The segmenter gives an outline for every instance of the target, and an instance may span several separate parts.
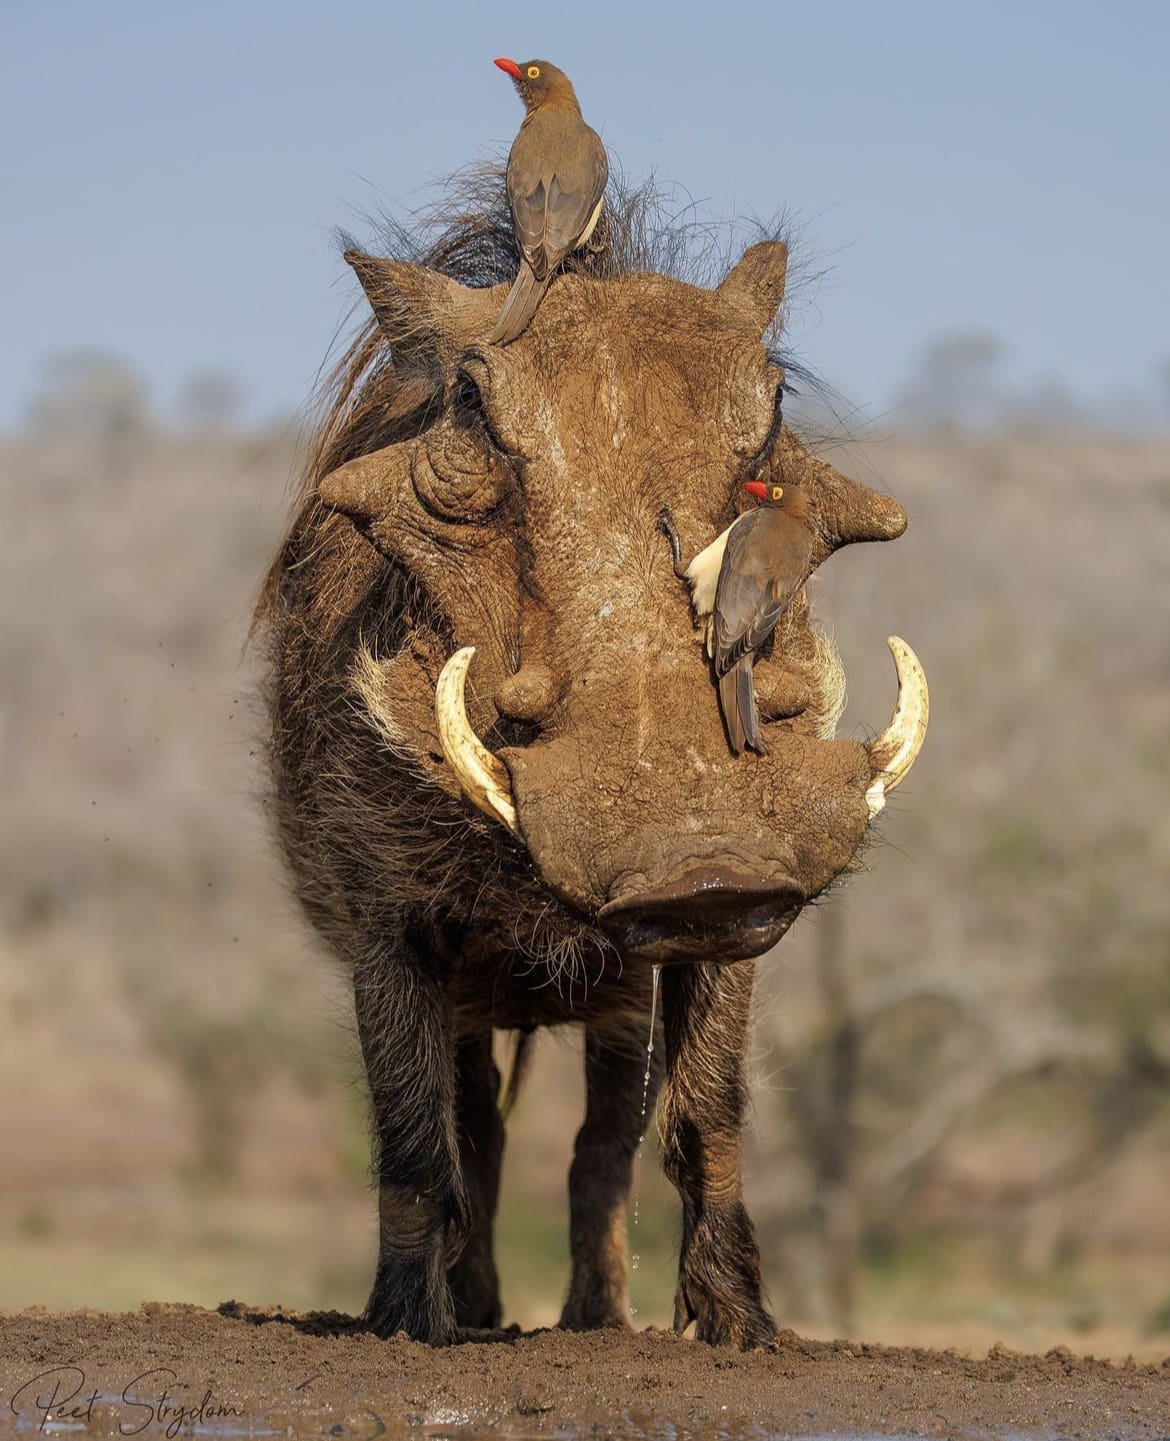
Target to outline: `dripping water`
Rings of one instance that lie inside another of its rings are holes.
[[[660,964],[652,967],[652,988],[649,1029],[647,1043],[637,1149],[635,1155],[633,1173],[633,1206],[632,1229],[636,1233],[639,1222],[640,1196],[640,1172],[646,1129],[649,1088],[652,1074],[655,1032],[661,969]],[[640,1265],[640,1254],[635,1250],[631,1251],[631,1271],[637,1271]],[[631,1304],[628,1311],[632,1317],[638,1315],[637,1307]],[[635,1233],[634,1244],[638,1244]]]

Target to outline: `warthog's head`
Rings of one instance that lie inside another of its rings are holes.
[[[658,517],[668,506],[687,555],[706,545],[738,515],[747,478],[762,475],[806,490],[814,533],[814,567],[848,542],[896,538],[906,524],[898,504],[847,479],[809,455],[778,419],[783,373],[762,342],[783,299],[786,253],[782,243],[755,244],[713,291],[648,272],[598,279],[572,272],[555,281],[526,334],[506,348],[485,343],[508,287],[467,288],[434,269],[349,252],[381,328],[383,391],[367,391],[364,414],[381,447],[347,460],[322,478],[318,492],[410,580],[413,603],[407,642],[372,681],[397,748],[412,755],[425,780],[493,818],[500,846],[525,848],[544,888],[626,954],[658,961],[743,958],[764,952],[851,860],[886,792],[910,766],[925,729],[925,682],[909,648],[892,641],[901,693],[892,724],[870,745],[831,738],[843,699],[844,681],[832,643],[812,625],[802,590],[754,672],[768,754],[731,754],[687,587],[676,578]]]

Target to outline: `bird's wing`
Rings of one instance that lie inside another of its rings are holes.
[[[522,128],[509,156],[507,186],[517,240],[537,279],[542,279],[579,244],[603,195],[608,176],[608,164],[604,144],[591,128],[576,121],[570,128],[551,124]]]
[[[571,165],[561,163],[550,179],[546,215],[545,245],[555,265],[580,243],[604,194],[608,176],[608,163],[604,144],[590,127],[581,125]]]
[[[522,171],[511,162],[508,169],[508,191],[516,237],[522,254],[539,279],[543,278],[549,271],[545,241],[548,184],[552,177],[542,172],[534,176],[529,172]]]
[[[717,674],[723,675],[745,656],[758,651],[772,633],[792,599],[808,575],[812,552],[812,537],[807,527],[778,510],[760,509],[744,517],[729,534],[718,581],[712,623],[713,651]]]

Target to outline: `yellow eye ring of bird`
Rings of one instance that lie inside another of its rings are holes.
[[[540,70],[538,66],[534,65],[530,65],[527,69],[527,75],[529,79],[535,79],[540,77]]]
[[[772,486],[771,499],[774,501],[779,501],[783,495],[783,488],[779,486]]]

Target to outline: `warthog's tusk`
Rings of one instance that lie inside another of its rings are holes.
[[[514,836],[520,837],[509,774],[501,761],[483,745],[472,728],[466,712],[465,697],[466,678],[475,651],[475,647],[464,647],[449,658],[440,675],[435,692],[435,712],[442,751],[466,795],[481,811],[504,824]]]
[[[929,715],[929,695],[924,669],[910,646],[898,637],[890,636],[887,642],[894,659],[899,681],[898,699],[889,726],[869,745],[870,756],[877,775],[865,794],[870,817],[874,818],[884,807],[886,797],[908,774],[921,748],[926,733]]]

